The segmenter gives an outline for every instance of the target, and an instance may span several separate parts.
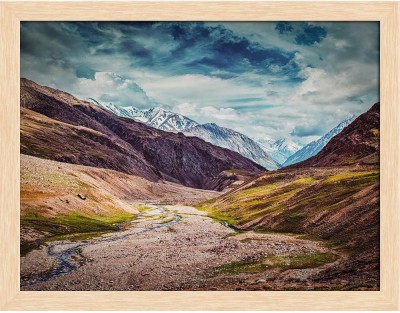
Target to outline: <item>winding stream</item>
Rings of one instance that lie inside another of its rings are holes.
[[[27,280],[20,280],[20,286],[23,287],[50,280],[62,275],[66,275],[77,268],[72,262],[71,264],[71,259],[80,254],[83,248],[106,242],[112,242],[120,240],[139,234],[156,230],[162,228],[169,227],[180,222],[182,217],[180,215],[171,213],[174,218],[173,220],[148,228],[135,232],[128,232],[119,236],[115,236],[107,238],[93,239],[95,240],[81,242],[69,248],[65,248],[66,243],[56,243],[52,244],[47,247],[47,255],[55,259],[57,265],[48,273],[43,274],[36,278]],[[164,216],[170,213],[164,206],[153,204],[151,210],[139,213],[135,220],[148,216],[149,212],[159,211],[161,214],[150,214],[156,216],[160,215]],[[120,230],[122,229],[121,225],[117,225]],[[56,250],[60,249],[60,251]]]

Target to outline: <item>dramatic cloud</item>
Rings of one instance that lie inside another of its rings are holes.
[[[95,72],[93,79],[83,78],[78,78],[75,89],[76,95],[82,98],[94,98],[102,102],[118,103],[126,106],[134,104],[140,108],[145,108],[155,104],[149,98],[142,88],[133,81],[122,77],[114,73],[104,72]]]
[[[92,98],[122,106],[133,105],[142,108],[160,106],[184,114],[201,123],[212,122],[240,131],[252,137],[260,138],[267,136],[278,138],[288,137],[302,144],[317,138],[351,114],[359,114],[367,110],[379,97],[379,24],[374,22],[334,22],[330,23],[302,22],[206,22],[22,22],[21,27],[21,75],[42,84],[65,90],[81,98]]]
[[[293,23],[285,22],[278,22],[275,27],[275,28],[281,35],[285,34],[289,36],[293,37],[295,42],[300,45],[312,45],[316,43],[319,43],[326,37],[327,33],[326,29],[323,27],[318,25],[302,22]]]

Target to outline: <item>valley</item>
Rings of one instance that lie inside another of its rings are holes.
[[[21,204],[21,290],[28,290],[376,290],[379,286],[379,251],[376,246],[379,230],[378,213],[360,205],[364,202],[378,210],[373,199],[377,197],[374,185],[378,171],[372,168],[289,170],[266,174],[253,181],[242,182],[224,193],[190,188],[171,183],[152,183],[138,177],[109,170],[45,160],[22,155]],[[322,188],[333,184],[336,189]],[[343,184],[355,187],[342,189]]]
[[[21,201],[20,236],[21,268],[20,284],[22,290],[379,290],[379,204],[379,103],[374,104],[369,110],[352,121],[345,122],[340,131],[326,142],[322,137],[315,154],[300,162],[278,169],[278,164],[250,138],[215,124],[196,125],[188,132],[166,131],[114,113],[88,101],[81,101],[68,93],[21,79],[21,156],[20,197]],[[280,146],[280,157],[288,153],[291,143],[267,143],[269,147]],[[147,114],[156,112],[156,122],[162,125],[164,111],[148,109]],[[175,115],[168,127],[179,124],[180,115]],[[273,165],[275,170],[266,170]]]
[[[313,290],[338,289],[336,280],[318,281],[320,273],[336,266],[346,259],[347,255],[328,247],[324,241],[304,238],[294,234],[264,233],[251,231],[245,232],[235,231],[191,206],[144,203],[135,205],[141,211],[135,218],[124,223],[120,231],[84,240],[71,241],[63,240],[51,242],[41,249],[33,251],[21,259],[21,289],[26,290],[296,290],[300,289]],[[356,281],[347,281],[342,279],[339,284],[341,289],[351,288]]]
[[[380,128],[380,21],[357,22],[281,21],[85,21],[20,21],[19,26],[19,117],[15,127],[4,124],[4,151],[6,172],[16,173],[15,164],[19,165],[19,282],[21,291],[33,291],[32,302],[47,295],[37,291],[118,291],[131,302],[134,291],[248,291],[255,309],[259,297],[280,296],[275,291],[311,291],[289,300],[291,307],[300,307],[304,297],[319,297],[318,291],[388,291],[381,279],[392,269],[381,270],[381,242],[392,229],[381,213],[381,161]],[[12,209],[15,186],[8,176],[4,178],[4,217]],[[242,293],[233,292],[224,300],[211,301],[213,306],[232,307],[227,301]],[[5,117],[15,116],[15,108],[8,101],[4,105]],[[321,297],[320,304],[326,308],[343,305]],[[394,112],[389,103],[384,103],[384,121]],[[15,222],[4,221],[5,230],[15,230]],[[388,164],[397,150],[395,145],[383,163]],[[397,195],[392,194],[382,204],[384,210]],[[382,140],[394,135],[385,127]],[[15,157],[13,142],[19,144],[19,156]],[[7,90],[7,100],[16,100],[11,90]],[[9,259],[16,247],[11,247],[4,257]],[[80,307],[73,294],[67,299]],[[19,128],[19,137],[14,138],[14,127]],[[386,174],[382,183],[392,183]]]

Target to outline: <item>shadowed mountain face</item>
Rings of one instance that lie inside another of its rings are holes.
[[[176,182],[191,187],[207,189],[213,188],[215,180],[221,172],[234,169],[256,174],[262,173],[265,169],[235,152],[215,146],[198,138],[161,131],[127,118],[119,117],[114,114],[85,101],[81,101],[67,93],[47,87],[40,86],[33,82],[26,79],[21,79],[21,153],[64,162],[112,169],[131,174],[140,176],[153,181],[160,179]]]
[[[21,153],[47,159],[59,161],[74,164],[78,164],[102,168],[113,169],[122,172],[143,177],[153,182],[158,181],[162,175],[150,164],[134,149],[116,136],[107,135],[103,133],[87,127],[77,126],[55,120],[38,113],[21,107],[21,124],[20,128],[21,140]]]
[[[379,130],[380,124],[379,120],[380,112],[380,102],[373,105],[371,109],[357,118],[341,132],[330,140],[326,146],[316,155],[298,164],[293,167],[315,167],[338,166],[357,164],[365,165],[370,164],[379,164]]]

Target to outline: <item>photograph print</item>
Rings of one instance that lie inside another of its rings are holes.
[[[78,290],[159,291],[234,291],[329,290],[352,291],[379,290],[380,165],[379,160],[380,125],[379,80],[379,22],[30,22],[20,23],[20,287],[22,291],[73,291]]]

